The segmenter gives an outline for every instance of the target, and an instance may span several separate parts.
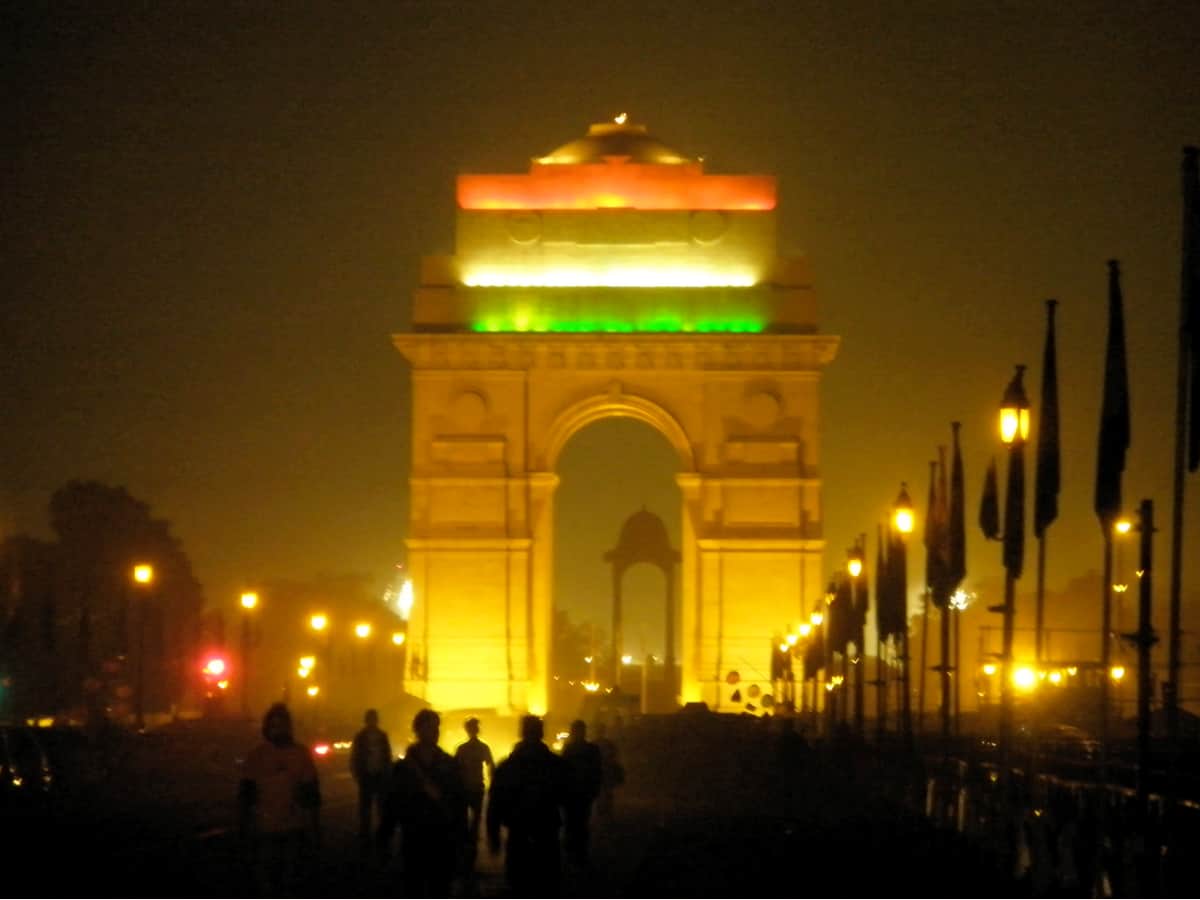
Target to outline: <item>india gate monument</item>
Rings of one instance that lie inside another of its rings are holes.
[[[678,641],[677,702],[704,701],[713,709],[730,709],[730,670],[769,672],[773,635],[806,618],[823,596],[819,389],[821,372],[836,354],[838,338],[818,333],[816,297],[805,261],[777,255],[775,178],[767,175],[707,174],[703,162],[677,152],[622,116],[532,161],[526,173],[458,175],[455,254],[423,258],[410,331],[392,338],[412,369],[411,471],[407,555],[415,600],[409,625],[406,688],[440,710],[493,707],[502,714],[547,712],[551,677],[556,467],[565,445],[580,429],[607,417],[633,418],[660,432],[676,453],[682,505],[676,588],[669,595]]]

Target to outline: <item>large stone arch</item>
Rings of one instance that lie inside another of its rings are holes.
[[[566,445],[574,435],[592,423],[609,418],[629,418],[648,424],[667,439],[677,454],[682,472],[693,472],[695,468],[692,442],[678,419],[659,404],[639,395],[627,393],[617,386],[608,392],[576,402],[561,412],[548,429],[542,439],[542,469],[551,472],[556,471],[559,457]]]
[[[817,421],[819,372],[835,353],[837,339],[818,335],[686,335],[410,334],[393,338],[413,367],[411,505],[407,545],[416,601],[410,626],[411,659],[421,664],[407,673],[408,688],[440,709],[482,708],[545,713],[549,694],[553,593],[555,464],[569,438],[590,423],[612,416],[638,418],[664,435],[679,456],[682,503],[679,577],[680,701],[702,700],[717,708],[728,702],[723,677],[729,669],[769,676],[770,634],[798,621],[821,595],[821,517]]]

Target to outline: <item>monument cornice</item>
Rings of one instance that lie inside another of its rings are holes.
[[[559,334],[538,332],[497,335],[493,333],[403,333],[392,335],[393,346],[418,370],[573,370],[577,371],[652,370],[688,372],[753,371],[816,371],[833,362],[840,340],[837,336],[820,334],[656,334],[634,333],[606,334]]]

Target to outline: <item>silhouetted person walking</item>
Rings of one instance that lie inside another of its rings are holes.
[[[464,867],[467,872],[473,871],[479,840],[485,786],[484,771],[486,766],[489,779],[494,776],[495,764],[490,747],[479,739],[480,724],[477,718],[471,717],[463,725],[469,739],[458,746],[455,753],[455,759],[459,766],[465,792],[467,822]]]
[[[459,768],[454,759],[437,745],[440,732],[440,718],[433,710],[423,709],[413,719],[413,731],[416,738],[393,768],[379,834],[380,850],[386,852],[397,823],[402,827],[402,854],[404,869],[404,896],[448,897],[455,870],[457,853],[462,841],[465,816],[465,799]]]
[[[516,744],[511,754],[497,766],[489,797],[487,816],[489,847],[492,853],[499,853],[501,826],[507,830],[505,869],[509,886],[517,896],[552,896],[559,893],[561,885],[561,856],[559,844],[560,808],[564,799],[563,761],[543,743],[543,723],[536,715],[522,718],[522,740]]]
[[[378,819],[382,821],[382,810],[392,759],[391,745],[387,733],[378,727],[378,712],[374,709],[367,709],[364,718],[364,726],[353,739],[350,755],[350,770],[358,786],[359,806],[359,834],[362,841],[369,841],[371,832],[372,807],[378,809]]]
[[[596,724],[596,745],[600,753],[602,766],[602,774],[601,787],[596,806],[600,817],[610,821],[614,813],[615,789],[624,783],[625,777],[624,769],[620,761],[618,749],[613,741],[608,739],[606,725],[602,722]]]
[[[562,756],[565,772],[565,795],[564,802],[565,824],[565,847],[568,859],[579,866],[587,863],[590,833],[589,826],[593,803],[600,792],[603,781],[603,764],[599,747],[586,739],[587,728],[585,721],[577,720],[571,724],[569,736],[562,750]]]
[[[249,849],[259,894],[269,897],[293,895],[300,890],[302,861],[315,855],[319,847],[319,818],[320,796],[318,776],[309,748],[294,742],[290,712],[283,703],[271,705],[264,717],[262,728],[264,741],[251,750],[245,761],[239,789],[239,832]]]

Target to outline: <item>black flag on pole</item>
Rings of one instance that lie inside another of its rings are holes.
[[[953,453],[948,510],[947,538],[948,546],[948,573],[949,589],[951,593],[958,589],[966,575],[965,497],[965,485],[963,464],[960,443],[960,422],[952,422]]]
[[[1060,487],[1059,413],[1058,402],[1055,327],[1056,300],[1047,300],[1047,329],[1043,360],[1040,420],[1038,426],[1035,496],[1034,532],[1038,539],[1042,537],[1046,528],[1057,518]]]
[[[1129,400],[1119,263],[1115,260],[1109,260],[1109,316],[1102,404],[1099,433],[1095,496],[1095,509],[1103,528],[1107,529],[1119,514],[1121,506],[1121,481],[1127,451],[1131,442]]]
[[[995,459],[991,458],[985,477],[985,482],[980,506],[979,523],[984,536],[989,540],[999,540],[1001,536],[998,493],[998,480]]]
[[[1194,472],[1200,465],[1200,176],[1198,172],[1197,147],[1185,147],[1183,167],[1183,199],[1184,217],[1182,243],[1182,301],[1184,312],[1184,326],[1187,332],[1189,384],[1188,415],[1188,470]]]

